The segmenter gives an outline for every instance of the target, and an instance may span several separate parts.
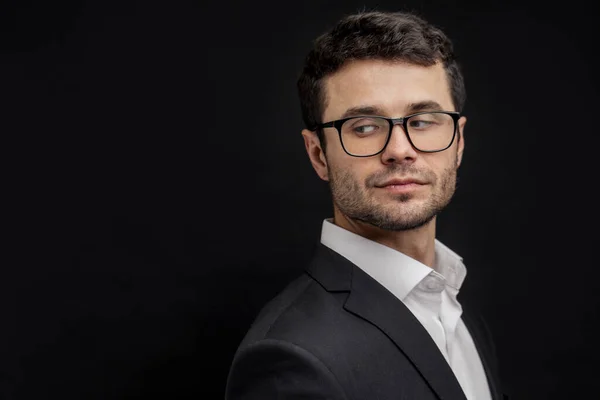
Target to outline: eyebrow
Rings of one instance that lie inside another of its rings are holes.
[[[406,109],[407,109],[408,113],[413,113],[423,111],[441,111],[443,110],[442,106],[438,103],[434,101],[428,100],[430,101],[423,101],[409,104]]]
[[[351,107],[345,111],[341,117],[341,119],[350,117],[354,116],[365,115],[377,115],[382,116],[386,115],[382,108],[375,106],[368,106],[364,105],[364,106]],[[422,111],[439,111],[443,110],[440,104],[434,101],[424,101],[413,103],[409,103],[406,108],[408,114],[414,113]]]
[[[354,116],[365,115],[378,115],[383,116],[384,114],[383,110],[376,106],[359,106],[355,107],[352,107],[346,110],[341,117],[342,119]]]

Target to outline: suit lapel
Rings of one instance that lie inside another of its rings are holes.
[[[440,399],[449,400],[467,400],[449,365],[426,330],[402,302],[362,270],[343,257],[324,246],[320,245],[313,263],[308,267],[307,272],[329,291],[349,291],[350,293],[344,305],[346,310],[359,316],[374,325],[389,337],[413,364]]]
[[[504,397],[498,385],[499,381],[497,371],[495,367],[495,353],[491,347],[493,345],[492,340],[489,334],[486,335],[486,328],[485,323],[482,318],[476,318],[466,310],[463,308],[462,319],[472,338],[484,368],[492,396],[492,399],[497,400],[502,400]]]

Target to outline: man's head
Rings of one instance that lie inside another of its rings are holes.
[[[455,190],[457,169],[461,162],[464,140],[462,133],[466,119],[440,114],[412,117],[405,123],[397,125],[373,124],[372,119],[358,120],[362,126],[334,123],[323,128],[320,124],[355,116],[381,116],[389,118],[405,117],[419,112],[460,111],[465,103],[465,90],[462,76],[453,55],[451,42],[442,32],[416,16],[404,13],[369,12],[345,17],[329,32],[319,37],[307,58],[298,86],[303,116],[307,129],[302,132],[310,159],[319,176],[330,183],[336,216],[369,224],[387,230],[404,230],[416,228],[429,222],[448,204]],[[371,147],[364,146],[366,133],[372,134],[378,129],[388,141],[384,149],[373,155],[358,158],[351,155]],[[420,150],[441,150],[430,146],[420,135],[432,135],[421,126],[448,126],[440,130],[448,145],[443,151],[425,152]],[[342,131],[356,133],[355,145]],[[446,118],[441,120],[429,119],[438,116]]]

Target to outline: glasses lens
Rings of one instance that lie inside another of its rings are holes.
[[[447,148],[453,140],[455,127],[454,120],[451,115],[440,113],[426,113],[413,116],[408,119],[406,125],[408,130],[408,134],[414,146],[421,151],[435,151]]]
[[[353,155],[360,156],[366,156],[375,154],[381,151],[385,145],[390,130],[388,121],[384,119],[376,117],[357,117],[345,121],[341,128],[341,135],[342,143],[347,152]]]

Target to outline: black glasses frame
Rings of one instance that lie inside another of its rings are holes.
[[[349,155],[355,157],[371,157],[384,151],[388,144],[391,137],[392,130],[395,125],[402,125],[405,134],[412,147],[418,151],[425,153],[434,153],[443,151],[449,148],[455,140],[458,125],[457,123],[460,116],[460,112],[446,111],[424,111],[398,118],[390,118],[382,116],[374,115],[354,116],[324,123],[318,124],[314,130],[332,127],[338,131],[339,139],[343,149]],[[375,153],[368,155],[357,155],[350,153],[345,147],[342,138],[341,126],[348,120],[358,118],[374,118],[376,117],[388,121],[390,127],[385,144],[381,150]],[[415,146],[408,132],[407,122],[411,118],[419,115],[432,114],[445,114],[451,116],[454,123],[454,128],[452,138],[447,147],[437,150],[422,150]]]

